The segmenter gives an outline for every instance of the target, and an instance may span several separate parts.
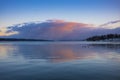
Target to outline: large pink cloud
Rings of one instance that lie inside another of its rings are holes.
[[[20,24],[8,27],[5,30],[1,29],[0,30],[0,36],[4,36],[5,38],[5,36],[15,38],[21,38],[36,39],[42,39],[63,40],[79,40],[84,39],[91,36],[96,35],[105,34],[113,32],[117,32],[110,29],[97,28],[93,27],[95,25],[91,24],[81,23],[73,22],[69,22],[61,20],[48,20],[44,22],[37,22]]]

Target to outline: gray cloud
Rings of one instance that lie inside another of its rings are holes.
[[[81,23],[71,22],[67,22],[60,20],[47,20],[49,21],[34,23],[28,23],[20,24],[8,27],[7,26],[7,31],[4,33],[9,34],[14,32],[18,32],[17,34],[13,34],[7,37],[15,38],[19,38],[34,39],[48,39],[52,40],[50,39],[59,40],[77,40],[84,39],[91,36],[98,35],[113,33],[120,33],[120,28],[112,29],[96,28],[92,27],[94,26],[90,24]],[[112,22],[113,24],[116,22]]]

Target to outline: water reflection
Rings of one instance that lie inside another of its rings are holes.
[[[12,54],[16,52],[14,51],[18,51],[17,46],[8,45],[0,44],[0,58],[6,58],[10,56]]]
[[[5,58],[3,59],[7,59],[7,57],[16,58],[20,57],[19,56],[23,57],[24,60],[37,59],[41,59],[46,60],[50,62],[63,62],[77,60],[93,60],[100,59],[98,60],[102,59],[111,60],[115,60],[120,61],[120,52],[119,47],[120,49],[120,44],[57,44],[59,43],[46,44],[42,43],[44,44],[22,44],[12,43],[8,45],[4,44],[0,44],[0,59]]]

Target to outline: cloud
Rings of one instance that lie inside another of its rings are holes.
[[[90,28],[91,28],[91,24],[80,23],[72,22],[68,22],[61,20],[48,20],[44,22],[34,23],[28,23],[20,24],[5,28],[7,29],[1,32],[2,33],[6,34],[9,35],[7,34],[12,35],[9,37],[23,38],[27,38],[42,39],[62,39],[67,36],[70,36],[71,33],[75,33],[77,31],[81,29]],[[6,36],[6,35],[1,34],[1,35]]]
[[[120,20],[115,20],[117,21],[113,21],[100,25],[100,27],[104,28],[113,29],[119,27],[120,27]]]
[[[0,36],[12,38],[18,38],[35,39],[41,39],[58,40],[79,40],[87,38],[91,36],[98,35],[106,34],[111,33],[116,33],[116,31],[119,32],[117,28],[116,30],[110,29],[98,28],[92,27],[95,25],[82,23],[72,22],[68,22],[61,20],[48,20],[44,22],[39,22],[27,23],[19,24],[12,26],[4,28],[1,28],[0,31]],[[114,24],[118,22],[112,22]]]
[[[0,28],[0,36],[8,36],[13,35],[19,33],[16,31],[12,31],[8,32],[6,31],[10,30],[4,27]]]

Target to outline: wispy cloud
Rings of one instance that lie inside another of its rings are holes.
[[[113,21],[100,25],[99,27],[111,29],[115,28],[120,27],[120,20],[115,20],[117,21]]]

